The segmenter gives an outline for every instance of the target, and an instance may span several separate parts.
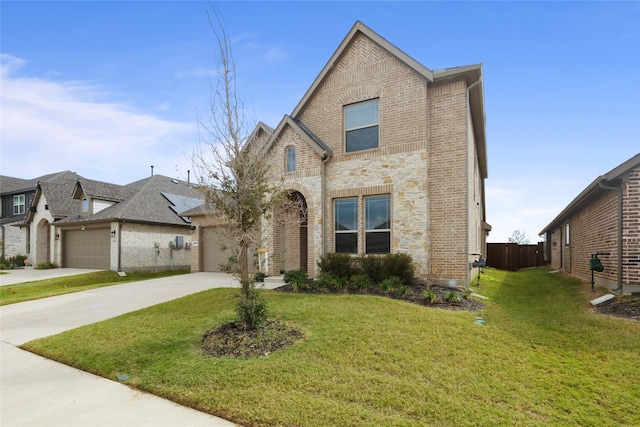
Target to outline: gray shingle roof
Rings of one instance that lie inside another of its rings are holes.
[[[182,206],[192,206],[201,203],[203,198],[202,193],[190,183],[159,175],[154,176],[123,186],[87,180],[80,180],[75,192],[77,198],[80,191],[90,197],[115,202],[113,205],[89,217],[81,217],[79,205],[74,214],[59,222],[62,224],[67,223],[103,221],[117,221],[122,220],[134,222],[154,223],[170,225],[187,225],[188,221],[177,213]]]

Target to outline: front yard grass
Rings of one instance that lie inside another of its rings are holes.
[[[189,270],[181,270],[147,271],[132,272],[126,273],[126,276],[120,276],[116,271],[102,271],[29,282],[10,285],[0,286],[0,306],[10,304],[44,298],[102,287],[130,282],[164,277],[173,275],[189,273]]]
[[[441,310],[375,296],[290,294],[266,291],[271,316],[305,331],[305,339],[284,350],[256,359],[222,359],[205,357],[199,342],[208,329],[233,319],[237,290],[225,289],[210,290],[23,345],[28,350],[114,380],[120,375],[129,375],[126,384],[247,426],[406,425],[462,426],[467,425],[573,425],[596,426],[640,425],[640,369],[640,322],[598,315],[588,305],[589,296],[582,282],[540,268],[511,273],[487,269],[479,288],[472,289],[490,298],[481,313]],[[479,314],[487,321],[483,326],[473,323]]]

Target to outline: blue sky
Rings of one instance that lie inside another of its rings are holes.
[[[494,227],[488,241],[505,241],[517,227],[537,242],[537,233],[593,180],[640,152],[640,2],[216,2],[232,42],[241,93],[249,119],[276,126],[284,114],[289,115],[357,19],[430,69],[483,63],[484,71],[489,178],[486,182],[488,222]],[[192,1],[30,2],[0,1],[1,31],[1,174],[26,178],[69,169],[89,178],[123,184],[147,177],[153,164],[156,173],[184,179],[197,139],[197,117],[208,114],[210,79],[215,77],[214,39],[206,17],[207,3]]]

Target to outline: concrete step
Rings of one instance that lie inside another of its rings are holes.
[[[285,285],[284,279],[284,275],[278,275],[276,276],[269,276],[265,277],[264,282],[265,287],[271,288]]]

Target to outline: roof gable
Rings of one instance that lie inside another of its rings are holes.
[[[264,149],[265,153],[270,150],[282,134],[285,128],[288,126],[297,134],[323,159],[332,156],[332,150],[316,135],[305,125],[301,121],[293,119],[290,115],[285,115],[267,142]]]
[[[316,91],[334,68],[344,53],[358,36],[363,35],[367,37],[383,49],[408,66],[429,81],[433,81],[433,72],[399,49],[365,25],[361,21],[357,21],[354,25],[312,84],[294,110],[290,116],[297,118],[300,113]]]

